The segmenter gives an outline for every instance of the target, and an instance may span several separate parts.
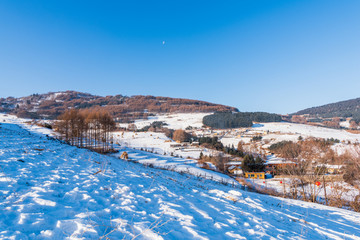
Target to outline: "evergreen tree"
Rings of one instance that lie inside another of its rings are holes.
[[[258,155],[255,160],[254,157],[251,155],[247,154],[244,158],[241,166],[242,170],[246,172],[263,172],[265,169],[265,162],[266,161],[262,160]]]
[[[258,155],[255,160],[255,164],[254,171],[259,172],[263,172],[265,169],[265,162],[266,161],[262,160]]]
[[[251,155],[245,155],[245,156],[242,163],[241,167],[243,171],[247,172],[251,172],[253,170],[253,166],[255,165],[254,157]]]

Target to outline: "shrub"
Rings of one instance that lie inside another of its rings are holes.
[[[175,131],[174,130],[173,136],[173,140],[182,142],[186,142],[191,140],[191,135],[185,132],[184,130],[179,129]]]

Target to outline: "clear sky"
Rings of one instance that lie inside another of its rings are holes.
[[[154,95],[197,99],[234,106],[241,111],[264,111],[280,113],[291,113],[305,108],[353,98],[360,97],[360,0],[283,0],[188,1],[184,0],[150,1],[114,1],[66,0],[56,1],[40,0],[32,1],[0,0],[0,97],[18,96],[64,90],[77,90],[99,95]]]

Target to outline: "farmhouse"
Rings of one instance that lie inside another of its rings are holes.
[[[325,170],[327,174],[340,174],[344,171],[342,171],[343,165],[339,165],[325,164],[321,164],[316,166],[317,167],[322,167],[326,169],[327,170]]]
[[[228,170],[231,174],[236,175],[243,175],[243,172],[240,166],[237,166],[233,165],[229,167]]]

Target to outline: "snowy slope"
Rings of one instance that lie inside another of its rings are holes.
[[[206,148],[196,147],[184,149],[181,147],[173,147],[172,145],[177,143],[167,137],[166,137],[164,133],[146,132],[116,132],[113,134],[114,142],[124,146],[138,149],[142,149],[155,152],[160,154],[164,154],[170,155],[171,153],[175,156],[178,155],[185,158],[191,158],[198,159],[202,151],[206,155],[216,154],[214,153],[216,152]]]
[[[277,142],[286,140],[287,141],[297,141],[300,135],[304,138],[309,137],[321,138],[326,139],[331,138],[338,139],[345,142],[349,141],[353,143],[360,143],[360,134],[356,134],[350,133],[345,130],[325,128],[326,127],[320,127],[302,124],[283,122],[274,122],[272,123],[266,123],[254,124],[253,128],[239,129],[233,129],[233,132],[226,134],[220,139],[222,143],[226,146],[230,146],[232,145],[237,146],[238,142],[242,141],[246,143],[250,143],[253,136],[257,134],[262,134],[263,140],[269,140],[271,144]],[[242,135],[240,134],[234,134],[237,132],[235,131],[246,130],[246,136],[239,137],[233,135]]]
[[[195,176],[213,180],[224,183],[228,183],[234,185],[239,185],[239,183],[234,179],[227,175],[226,175],[199,167],[196,160],[190,159],[186,159],[177,157],[165,156],[158,154],[154,154],[136,150],[127,148],[120,148],[120,152],[112,155],[119,158],[124,150],[129,154],[129,161],[135,161],[142,164],[149,166],[150,165],[154,167],[173,171],[181,173],[187,173]]]
[[[43,135],[28,131],[13,123],[2,123],[0,129],[0,239],[96,239],[105,235],[112,239],[280,239],[360,239],[360,214],[348,211],[305,202],[277,198],[244,191],[190,175],[145,167],[141,165],[69,146],[48,139]]]
[[[184,129],[189,126],[191,126],[195,128],[201,128],[203,125],[202,121],[204,116],[212,114],[210,113],[177,113],[175,114],[159,114],[146,120],[136,120],[134,124],[135,124],[138,129],[142,128],[149,125],[153,122],[157,121],[161,121],[166,123],[168,128],[173,129]],[[126,127],[129,125],[127,124],[120,124],[121,127]]]
[[[279,132],[284,134],[288,133],[301,135],[304,137],[311,137],[309,136],[320,138],[333,138],[338,139],[341,141],[345,141],[360,142],[360,134],[353,134],[348,132],[344,130],[333,129],[327,128],[308,125],[292,123],[281,122],[279,123],[261,123],[261,127],[255,128],[258,130],[274,132]]]

